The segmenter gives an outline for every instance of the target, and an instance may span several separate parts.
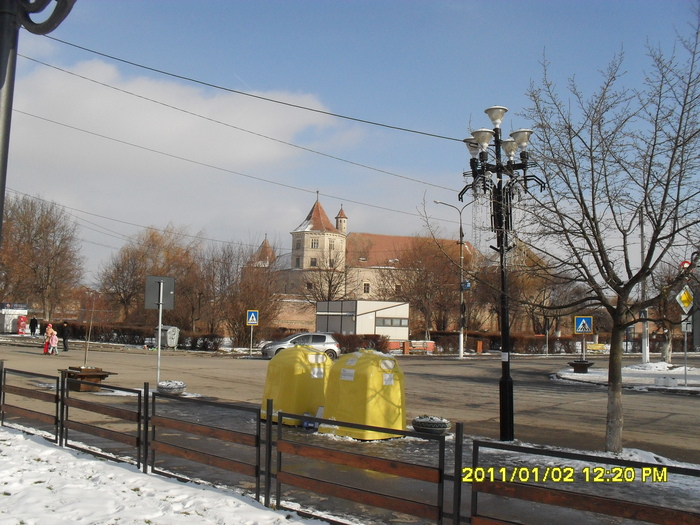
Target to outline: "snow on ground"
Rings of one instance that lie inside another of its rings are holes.
[[[180,481],[155,475],[145,474],[132,465],[106,461],[85,453],[59,447],[39,436],[32,436],[7,427],[0,427],[0,525],[35,524],[70,525],[74,524],[115,525],[145,524],[160,525],[196,524],[257,525],[288,524],[321,525],[322,521],[302,519],[294,513],[274,511],[263,506],[253,499],[223,488]]]
[[[622,370],[623,386],[640,390],[646,390],[650,388],[660,388],[667,389],[681,393],[700,393],[700,370],[694,367],[687,367],[680,365],[674,365],[663,361],[625,366]],[[560,379],[594,383],[603,385],[607,385],[608,372],[607,367],[599,366],[590,367],[587,373],[574,373],[572,368],[566,368],[558,371],[555,376]]]

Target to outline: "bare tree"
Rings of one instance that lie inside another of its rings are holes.
[[[39,305],[45,318],[51,318],[58,305],[72,300],[75,289],[79,286],[83,271],[83,260],[80,254],[79,239],[77,235],[77,224],[65,210],[54,203],[27,196],[9,199],[5,208],[5,237],[2,244],[1,259],[4,294],[5,299]]]
[[[617,453],[622,449],[623,418],[621,361],[625,328],[638,320],[640,311],[659,302],[659,291],[642,298],[641,284],[671,263],[675,267],[698,248],[700,189],[697,180],[700,158],[697,154],[700,138],[700,52],[699,13],[697,9],[690,39],[679,38],[678,50],[669,56],[658,49],[649,49],[650,66],[644,85],[636,89],[622,87],[623,55],[615,56],[602,75],[600,86],[595,93],[586,96],[572,78],[568,83],[568,95],[561,96],[545,61],[541,85],[532,85],[529,91],[531,106],[524,114],[534,123],[539,141],[533,141],[533,155],[547,180],[548,189],[545,195],[535,195],[527,210],[526,220],[519,230],[521,241],[553,263],[547,270],[548,274],[563,281],[573,281],[585,290],[586,295],[562,302],[561,307],[597,305],[607,311],[612,323],[611,346],[608,371],[608,398],[606,432],[606,449]],[[668,286],[680,286],[685,276],[680,271]],[[646,231],[646,240],[640,251],[641,226]],[[698,263],[696,254],[690,269]]]
[[[101,292],[108,295],[114,303],[118,305],[120,314],[119,321],[126,321],[129,317],[132,308],[143,294],[146,272],[142,259],[137,254],[134,246],[126,245],[116,253],[112,255],[107,263],[100,269],[99,277]]]
[[[209,253],[210,260],[207,264],[207,280],[212,291],[212,300],[215,311],[235,344],[248,345],[250,328],[246,326],[246,310],[259,310],[259,323],[255,330],[258,335],[268,333],[280,310],[280,298],[276,293],[279,284],[276,260],[269,258],[261,260],[259,251],[249,245],[237,244],[228,244],[212,249]]]
[[[312,303],[320,301],[337,301],[346,299],[348,294],[347,286],[348,282],[348,276],[346,267],[344,254],[337,250],[329,251],[324,250],[316,260],[316,268],[306,270],[302,273],[306,284],[300,289],[305,299]]]
[[[146,312],[144,302],[145,283],[147,275],[167,276],[175,278],[176,293],[175,310],[164,312],[164,323],[188,328],[192,326],[199,302],[199,289],[201,240],[199,236],[189,235],[185,228],[177,228],[170,223],[164,230],[149,228],[137,233],[102,269],[99,276],[100,288],[121,309],[123,321],[142,323],[154,320],[154,312]]]
[[[397,260],[396,267],[387,268],[379,272],[379,295],[385,298],[409,302],[412,311],[418,312],[422,319],[422,329],[425,339],[429,338],[430,330],[435,328],[445,330],[450,319],[459,319],[459,267],[452,264],[458,250],[458,244],[451,241],[442,241],[429,237],[414,236],[408,248],[396,254]]]

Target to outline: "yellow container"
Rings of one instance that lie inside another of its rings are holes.
[[[323,353],[307,346],[294,346],[277,353],[269,363],[268,368],[262,403],[262,418],[267,419],[267,399],[273,399],[273,421],[277,422],[277,415],[279,411],[300,415],[309,414],[316,417],[319,408],[324,405],[324,396],[327,380],[332,363],[331,359]],[[283,424],[297,426],[301,424],[299,419],[284,418]]]
[[[406,418],[404,388],[404,375],[394,357],[372,350],[361,350],[341,356],[332,366],[326,389],[326,401],[323,418],[339,421],[386,428],[406,430]],[[321,425],[318,431],[341,436],[346,436],[362,440],[372,440],[394,438],[396,434],[350,428],[339,426]]]

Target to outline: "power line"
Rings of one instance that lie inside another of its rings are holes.
[[[431,133],[414,130],[407,128],[379,123],[374,121],[367,120],[317,109],[291,103],[225,87],[181,75],[176,74],[117,57],[75,44],[51,36],[45,35],[45,37],[60,43],[106,58],[146,70],[204,86],[269,102],[338,118],[390,129],[451,141],[463,142],[463,139],[459,139]]]
[[[18,54],[22,58],[61,72],[128,95],[204,120],[282,144],[308,152],[355,166],[381,173],[398,178],[420,184],[450,191],[456,191],[452,188],[449,188],[428,182],[395,173],[325,153],[256,132],[196,113],[158,100],[123,89],[59,67],[24,55]]]
[[[53,203],[64,208],[64,209],[115,222],[130,226],[161,233],[169,233],[169,231],[151,226],[147,226],[101,215],[71,207],[63,204]],[[224,241],[219,239],[207,238],[201,236],[181,233],[176,234],[180,236],[205,241],[234,245],[243,243],[231,241]],[[44,202],[50,202],[38,196],[28,194],[8,187],[7,190],[19,195]],[[116,232],[112,232],[122,236],[124,241],[130,241],[129,236]],[[84,219],[75,218],[89,223]],[[106,228],[99,226],[101,228],[110,231]],[[245,244],[248,246],[253,246],[255,245]],[[70,215],[75,216],[72,212]]]
[[[13,112],[34,118],[76,131],[112,141],[121,144],[153,153],[199,166],[204,167],[250,179],[310,194],[318,194],[317,190],[311,190],[256,176],[247,174],[189,158],[165,152],[119,139],[66,124],[50,119],[32,114],[18,109],[13,109]],[[401,210],[366,203],[329,194],[320,193],[321,196],[331,198],[343,202],[348,202],[362,206],[416,217],[421,215]]]

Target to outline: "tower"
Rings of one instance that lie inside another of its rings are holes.
[[[335,218],[336,222],[336,228],[341,234],[347,235],[347,217],[343,209],[342,204],[340,210]]]
[[[318,200],[317,199],[305,220],[292,232],[292,254],[291,265],[292,269],[313,270],[319,269],[328,270],[340,270],[344,268],[346,241],[346,234],[338,228],[332,224]],[[342,224],[344,229],[346,217],[342,209],[336,220],[336,225]]]

